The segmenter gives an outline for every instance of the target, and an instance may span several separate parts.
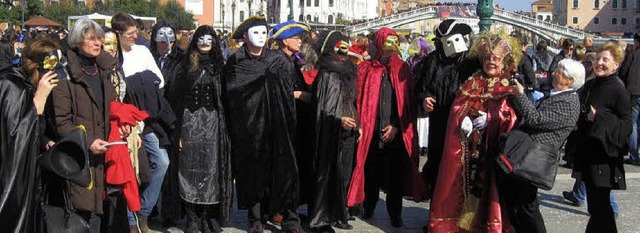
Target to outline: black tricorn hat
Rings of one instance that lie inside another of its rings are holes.
[[[42,154],[38,159],[38,165],[44,169],[80,186],[90,189],[93,185],[89,168],[88,151],[85,138],[85,130],[83,126],[80,126],[74,130],[59,141],[51,148]]]
[[[250,28],[255,26],[259,26],[263,25],[267,27],[268,29],[268,24],[264,16],[252,16],[242,22],[236,29],[232,34],[232,39],[244,39],[243,36],[246,31]]]
[[[468,25],[464,23],[461,23],[453,19],[446,19],[440,23],[437,29],[435,34],[437,38],[441,38],[450,35],[459,34],[466,35],[471,33],[472,32],[472,28]]]

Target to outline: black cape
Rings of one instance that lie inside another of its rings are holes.
[[[236,183],[238,202],[238,208],[247,209],[260,202],[266,202],[268,206],[268,213],[273,214],[286,210],[297,210],[299,180],[294,147],[295,123],[295,104],[293,96],[293,88],[288,67],[284,57],[271,50],[264,48],[261,57],[254,57],[250,55],[248,49],[245,45],[229,58],[224,68],[223,75],[226,85],[226,107],[228,115],[229,129],[232,145],[232,158],[233,172]]]
[[[32,212],[35,208],[36,164],[39,141],[39,121],[33,101],[33,88],[23,76],[18,72],[17,68],[6,67],[0,69],[0,114],[0,190],[0,225],[5,232],[32,232],[35,218]]]

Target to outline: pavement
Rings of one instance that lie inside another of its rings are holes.
[[[571,170],[560,167],[554,187],[551,191],[540,190],[538,195],[541,206],[541,210],[548,233],[573,233],[584,232],[589,216],[586,205],[579,207],[569,205],[562,196],[562,191],[572,190],[574,179],[570,177]],[[349,223],[354,226],[354,230],[344,230],[336,229],[336,232],[351,233],[386,232],[421,233],[424,225],[426,224],[429,212],[429,202],[417,203],[407,200],[403,200],[403,214],[404,226],[400,228],[392,228],[387,213],[383,194],[380,194],[381,199],[378,204],[373,218],[364,222],[359,218]],[[627,189],[613,191],[620,209],[620,213],[616,221],[619,233],[640,233],[640,224],[638,216],[640,216],[640,202],[637,198],[640,193],[640,166],[625,165]],[[243,210],[235,210],[231,225],[222,231],[232,233],[247,232],[247,212]],[[184,220],[178,222],[176,226],[166,228],[156,221],[151,220],[151,232],[180,233],[186,224]],[[306,206],[300,207],[300,213],[306,213]],[[422,157],[422,164],[426,158]]]

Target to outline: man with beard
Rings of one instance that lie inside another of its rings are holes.
[[[470,26],[466,24],[457,22],[451,18],[442,22],[436,31],[436,36],[433,40],[437,50],[428,55],[419,66],[424,68],[418,72],[416,89],[418,102],[424,110],[429,113],[429,142],[427,155],[428,159],[422,170],[422,174],[429,188],[429,192],[433,192],[444,147],[446,126],[449,115],[449,111],[455,97],[455,93],[462,81],[470,77],[479,67],[478,61],[466,60],[468,48],[468,36],[472,31]]]
[[[285,57],[265,47],[267,36],[267,23],[264,17],[254,16],[241,23],[232,35],[232,39],[242,39],[246,42],[228,59],[223,71],[224,82],[226,82],[226,91],[229,128],[232,147],[233,172],[236,182],[238,208],[248,210],[249,232],[263,232],[267,219],[262,217],[283,214],[282,229],[287,232],[302,232],[297,214],[299,181],[293,140],[295,133],[295,105],[290,70]]]
[[[399,58],[399,38],[396,32],[391,29],[384,27],[377,32],[374,43],[377,51],[373,59],[361,63],[358,67],[358,73],[356,81],[356,103],[358,115],[360,119],[361,136],[357,148],[356,163],[347,197],[347,205],[350,207],[363,202],[364,212],[361,218],[366,219],[372,218],[379,198],[379,192],[380,188],[386,191],[387,210],[393,227],[402,227],[403,223],[401,215],[403,191],[407,191],[406,195],[414,197],[414,201],[422,200],[425,190],[418,171],[418,144],[415,127],[416,121],[416,113],[413,76],[408,64]]]
[[[306,83],[301,70],[302,62],[299,58],[299,54],[302,44],[302,37],[311,29],[308,25],[291,20],[274,26],[269,35],[278,45],[280,55],[285,56],[291,75],[290,79],[293,84],[293,95],[295,100],[296,114],[296,131],[295,140],[296,158],[298,163],[300,183],[300,197],[299,204],[303,204],[308,202],[311,195],[311,186],[312,182],[310,174],[311,168],[311,164],[310,157],[312,153],[314,134],[314,113],[310,102],[312,97],[310,91],[311,87],[311,83]]]

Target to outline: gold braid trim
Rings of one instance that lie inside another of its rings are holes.
[[[477,213],[477,209],[479,205],[479,199],[472,195],[470,195],[464,199],[463,209],[459,221],[458,219],[457,225],[461,228],[467,231],[470,231],[475,219]]]

